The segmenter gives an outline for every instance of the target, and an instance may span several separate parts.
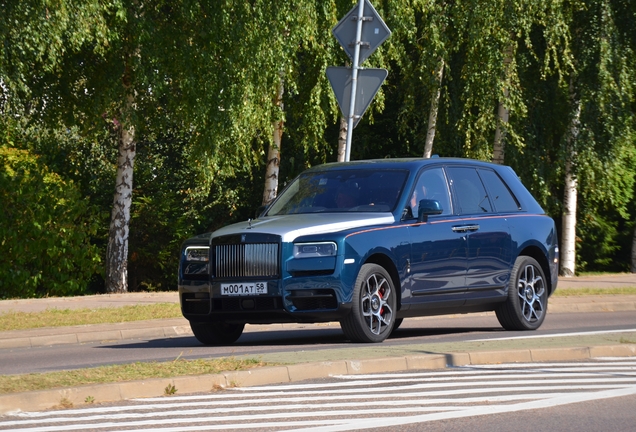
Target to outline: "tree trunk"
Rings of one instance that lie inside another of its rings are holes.
[[[265,178],[265,184],[262,205],[268,205],[277,195],[280,161],[280,152],[282,141],[284,123],[284,119],[274,121],[273,126],[274,126],[273,141],[268,150],[267,163]],[[283,101],[284,83],[281,76],[275,105],[280,108],[281,114],[284,109]]]
[[[493,155],[492,162],[498,164],[504,164],[504,153],[505,142],[506,126],[509,120],[509,108],[506,106],[509,98],[509,89],[507,85],[504,89],[504,97],[498,101],[498,118],[493,147]],[[509,45],[506,49],[504,55],[504,68],[507,78],[509,71],[509,67],[512,61],[512,45]]]
[[[564,211],[562,219],[562,235],[561,258],[561,275],[570,277],[575,275],[575,264],[576,250],[575,245],[576,241],[576,220],[577,198],[577,181],[572,172],[572,164],[571,155],[568,155],[565,165]]]
[[[498,118],[497,127],[495,133],[492,162],[498,164],[504,164],[504,148],[505,128],[503,125],[508,123],[509,117],[509,110],[505,107],[504,102],[500,100],[498,104]],[[504,91],[504,97],[508,99],[509,92],[507,87]]]
[[[436,92],[432,95],[429,114],[427,134],[425,144],[423,158],[429,158],[432,156],[432,151],[436,130],[436,124],[438,113],[439,101],[441,94],[441,88],[445,63],[443,58],[440,58],[435,72],[436,76],[437,86]]]
[[[136,154],[135,131],[133,126],[122,123],[117,126],[118,145],[119,151],[117,165],[116,182],[110,226],[106,260],[106,292],[111,293],[118,293],[127,292],[128,288],[127,271],[128,245],[130,217],[130,212],[132,201],[134,159]],[[126,111],[131,112],[134,103],[133,96],[129,95],[126,100]]]
[[[561,266],[560,275],[568,277],[574,276],[576,265],[576,229],[577,195],[578,184],[574,172],[574,161],[576,157],[575,142],[579,131],[580,123],[581,101],[576,101],[574,105],[574,113],[571,122],[566,143],[565,181],[564,196],[564,211],[562,219],[562,234],[560,255],[561,257]]]
[[[342,115],[340,118],[340,124],[338,141],[337,162],[344,162],[346,154],[346,140],[348,124],[346,119]]]

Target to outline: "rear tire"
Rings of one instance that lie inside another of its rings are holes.
[[[396,293],[391,279],[387,271],[381,266],[374,264],[364,264],[361,269],[355,282],[352,302],[353,304],[351,312],[340,322],[342,330],[349,339],[354,342],[371,343],[383,342],[391,333],[395,323]]]
[[[501,325],[507,330],[536,330],[541,326],[546,316],[548,304],[548,293],[546,280],[543,270],[536,260],[528,256],[519,256],[516,260],[512,270],[509,283],[507,300],[496,309],[496,315]]]
[[[243,332],[245,324],[234,324],[222,322],[190,322],[190,326],[196,339],[204,345],[230,345],[237,341]]]

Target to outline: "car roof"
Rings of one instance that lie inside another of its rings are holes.
[[[439,164],[469,164],[475,166],[481,166],[495,168],[499,168],[503,166],[487,162],[465,158],[446,158],[434,157],[432,158],[392,158],[378,159],[360,160],[345,162],[335,162],[318,165],[308,169],[307,171],[318,171],[348,169],[363,169],[371,166],[375,169],[381,169],[385,168],[396,169],[416,169],[426,165]]]

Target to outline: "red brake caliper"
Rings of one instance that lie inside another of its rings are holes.
[[[378,292],[380,299],[383,299],[383,292],[381,291]],[[383,308],[384,310],[383,306],[382,306],[379,312],[382,317],[383,314]]]

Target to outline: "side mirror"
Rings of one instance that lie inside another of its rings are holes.
[[[440,205],[439,201],[435,200],[424,199],[419,201],[418,210],[418,222],[425,222],[428,220],[428,216],[442,214],[443,210]]]

